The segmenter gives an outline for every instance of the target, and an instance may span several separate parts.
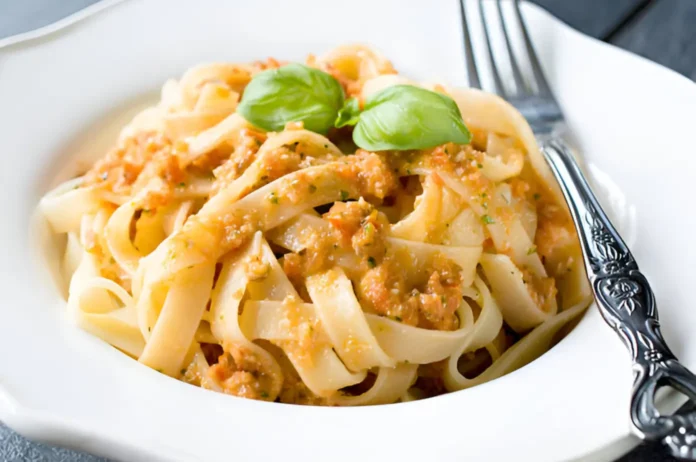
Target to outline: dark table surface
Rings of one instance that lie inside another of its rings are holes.
[[[573,27],[586,34],[638,54],[670,68],[696,81],[696,0],[532,0]],[[0,0],[0,38],[44,26],[96,2],[96,0]],[[50,446],[29,442],[0,423],[0,461],[5,462],[105,462],[105,459]],[[622,458],[621,462],[644,462],[675,461],[677,460],[663,455],[659,446],[651,444],[644,444]]]

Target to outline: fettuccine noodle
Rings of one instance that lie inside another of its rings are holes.
[[[452,97],[474,137],[469,145],[446,144],[425,150],[369,152],[351,145],[349,128],[331,130],[327,137],[304,129],[301,123],[289,123],[281,133],[264,132],[235,112],[247,84],[259,71],[284,65],[271,59],[249,64],[213,63],[190,68],[180,79],[165,82],[159,103],[138,114],[122,131],[113,149],[80,178],[67,182],[44,197],[39,206],[55,232],[68,235],[62,268],[69,283],[68,310],[81,327],[155,370],[188,383],[235,396],[288,403],[334,405],[382,404],[421,398],[475,386],[515,370],[543,354],[587,307],[590,299],[577,239],[559,190],[522,115],[498,97],[473,89],[454,89],[439,85],[420,85]],[[342,46],[317,59],[311,55],[306,64],[335,76],[346,94],[361,100],[395,84],[419,85],[397,74],[388,60],[364,46]]]

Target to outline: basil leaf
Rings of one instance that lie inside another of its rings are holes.
[[[267,70],[256,75],[246,87],[237,110],[249,123],[268,131],[282,131],[288,122],[304,122],[304,128],[324,135],[333,125],[344,100],[343,89],[335,78],[324,72],[301,64],[294,63],[275,69]]]
[[[360,116],[360,111],[359,102],[357,98],[351,98],[344,102],[343,106],[338,113],[338,115],[334,124],[336,128],[340,128],[348,125],[353,126],[357,124]]]
[[[424,149],[450,142],[465,144],[470,142],[471,135],[464,123],[460,112],[455,102],[448,96],[410,85],[398,85],[387,88],[368,98],[365,107],[353,132],[353,140],[357,146],[370,151]]]

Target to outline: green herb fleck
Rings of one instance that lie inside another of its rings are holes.
[[[277,204],[279,203],[279,199],[276,195],[275,192],[271,192],[269,195],[269,199],[268,200],[273,204]]]
[[[539,200],[541,197],[542,196],[538,193],[535,193],[533,196],[534,200]]]
[[[309,187],[309,192],[312,193],[316,192],[317,188],[314,184],[310,184]]]
[[[480,163],[477,163],[477,167],[480,169],[484,168],[482,167],[484,166]]]
[[[184,188],[186,185],[186,183],[184,182],[180,182],[178,185],[179,188]]]
[[[531,255],[535,253],[536,253],[537,249],[536,246],[533,246],[529,248],[527,252],[527,255]]]
[[[395,320],[398,322],[402,322],[402,317],[400,316],[395,316]]]
[[[269,395],[266,391],[262,391],[260,395],[263,398],[268,398],[269,396]]]
[[[374,238],[375,228],[373,224],[371,223],[367,223],[364,227],[365,234],[367,239],[372,239]]]
[[[489,215],[485,214],[486,215],[481,216],[481,221],[486,224],[494,224],[495,222]]]
[[[375,259],[373,259],[375,258],[371,256],[367,258],[367,262],[369,267],[372,268],[376,267],[377,264]]]
[[[344,201],[348,199],[349,197],[349,192],[341,189],[340,194],[341,201]]]

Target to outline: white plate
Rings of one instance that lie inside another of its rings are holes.
[[[632,378],[628,358],[622,345],[593,308],[567,338],[536,362],[484,386],[418,402],[363,408],[318,408],[262,403],[216,394],[171,379],[146,368],[70,324],[31,229],[30,218],[40,196],[52,185],[80,169],[76,158],[95,158],[113,140],[116,128],[139,100],[195,63],[211,60],[247,61],[270,56],[300,60],[309,52],[321,53],[334,45],[356,41],[372,44],[385,53],[403,73],[422,79],[439,79],[456,85],[465,82],[457,1],[407,2],[396,0],[352,0],[348,5],[318,0],[231,2],[216,0],[197,2],[154,0],[119,4],[56,34],[0,50],[0,147],[5,164],[0,181],[2,257],[0,261],[0,419],[29,437],[75,447],[124,460],[272,460],[287,457],[310,461],[371,459],[392,460],[562,460],[615,455],[628,448],[628,403]],[[654,286],[669,343],[687,365],[696,366],[695,313],[686,281],[696,273],[696,256],[689,237],[696,225],[689,194],[695,177],[693,139],[696,86],[685,78],[649,62],[576,33],[536,7],[523,6],[547,74],[578,139],[590,171],[599,171],[622,191],[635,219],[629,230],[635,237],[635,254]]]

